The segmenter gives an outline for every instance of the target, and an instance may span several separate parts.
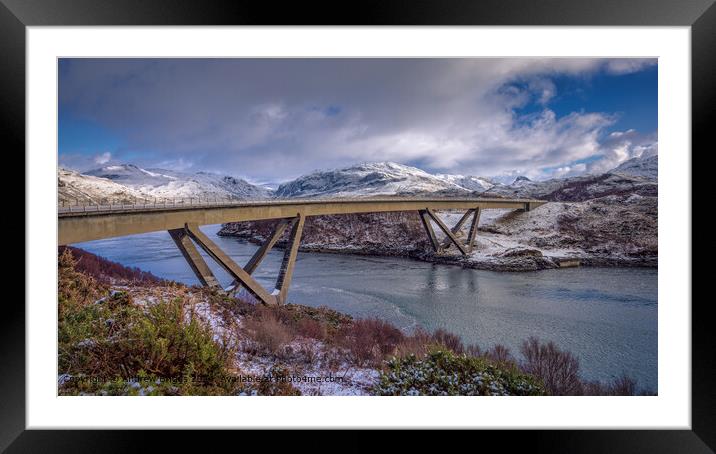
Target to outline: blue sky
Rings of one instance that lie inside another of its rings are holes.
[[[634,129],[642,131],[656,131],[658,114],[657,83],[657,66],[652,66],[634,73],[613,75],[602,72],[585,77],[573,77],[562,75],[552,78],[557,94],[546,104],[558,117],[582,111],[617,113],[618,119],[609,130]],[[543,107],[539,102],[532,102],[523,108],[515,110],[520,114],[534,113]]]
[[[213,171],[265,182],[281,182],[317,169],[340,167],[366,161],[394,161],[435,172],[479,175],[510,179],[520,174],[539,179],[609,170],[628,158],[657,152],[657,63],[655,59],[508,59],[61,59],[59,65],[59,164],[82,171],[117,162],[187,171]]]

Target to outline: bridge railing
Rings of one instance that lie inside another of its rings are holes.
[[[201,207],[243,206],[255,204],[276,204],[304,201],[313,203],[328,202],[334,202],[342,200],[353,201],[358,199],[349,197],[275,198],[258,198],[244,199],[234,198],[230,199],[212,198],[174,198],[130,200],[126,199],[118,200],[103,199],[97,200],[64,199],[58,202],[58,214],[123,211],[136,210],[159,210]],[[397,201],[401,198],[389,197],[362,197],[357,200],[376,202],[385,201]],[[454,200],[448,197],[422,197],[428,200],[434,201],[442,199]],[[475,200],[498,200],[501,198],[491,198],[471,197]],[[523,202],[532,202],[527,199]],[[416,200],[412,196],[410,200]]]
[[[135,210],[183,208],[234,205],[242,203],[268,202],[268,199],[237,199],[203,198],[194,197],[190,198],[172,198],[133,200],[114,200],[108,199],[94,200],[66,199],[58,201],[58,213],[74,213],[102,211],[118,211]],[[272,202],[277,199],[271,199]]]

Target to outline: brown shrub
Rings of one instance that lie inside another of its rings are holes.
[[[582,395],[595,396],[606,396],[604,395],[613,396],[652,395],[655,393],[645,390],[637,390],[636,381],[625,374],[623,374],[616,378],[610,383],[607,384],[596,381],[582,381]]]
[[[352,318],[328,308],[322,307],[318,308],[293,304],[277,306],[268,306],[255,304],[251,310],[245,311],[246,315],[250,317],[258,317],[273,316],[289,327],[294,332],[308,337],[312,337],[321,340],[332,336],[340,327],[351,324]]]
[[[405,336],[402,341],[397,344],[395,351],[395,356],[400,357],[404,357],[414,355],[417,357],[423,357],[429,351],[429,347],[433,344],[433,338],[431,334],[422,327],[417,327],[411,335]]]
[[[92,303],[106,294],[108,290],[107,286],[98,282],[92,277],[80,272],[76,271],[75,267],[77,262],[69,250],[63,250],[58,259],[58,287],[59,309],[60,317],[64,311],[73,307],[81,306]]]
[[[362,365],[367,363],[376,365],[381,363],[388,355],[394,354],[398,345],[403,341],[405,337],[399,329],[384,321],[377,319],[358,319],[345,330],[340,337],[341,345],[350,350],[353,360]]]
[[[625,374],[623,374],[616,378],[609,387],[611,395],[622,396],[635,395],[637,390],[636,389],[636,381],[629,377]]]
[[[299,319],[296,325],[296,330],[298,334],[304,337],[313,338],[313,339],[322,340],[326,339],[328,331],[326,325],[316,320],[311,319],[307,318]]]
[[[517,362],[507,347],[501,344],[496,344],[491,348],[484,352],[482,356],[496,363],[506,365],[512,366],[516,366]]]
[[[462,354],[464,350],[464,347],[460,338],[460,337],[443,329],[437,329],[432,336],[433,341],[437,344],[443,346],[457,354]]]
[[[610,395],[609,390],[607,385],[606,387],[603,383],[596,381],[589,381],[583,380],[582,382],[580,392],[582,393],[579,395],[592,396],[597,396]]]
[[[465,353],[467,356],[478,357],[484,356],[485,354],[479,346],[475,344],[470,344],[465,347]]]
[[[522,368],[525,372],[536,376],[542,380],[549,393],[553,395],[582,395],[584,391],[579,375],[579,360],[569,352],[560,350],[553,342],[543,343],[531,336],[527,341],[524,341],[521,350],[525,360],[522,364]]]
[[[167,284],[170,282],[159,278],[150,273],[135,267],[127,267],[118,263],[109,260],[78,248],[66,246],[60,246],[59,251],[60,257],[69,251],[73,259],[75,270],[86,274],[105,284],[111,283],[114,280],[130,281],[135,285],[158,285]]]
[[[254,341],[252,346],[258,352],[279,356],[284,353],[284,346],[292,340],[294,336],[289,327],[280,320],[273,312],[265,311],[258,317],[246,319],[244,325],[248,337]]]

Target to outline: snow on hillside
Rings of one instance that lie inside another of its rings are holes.
[[[658,183],[655,178],[648,178],[627,172],[618,172],[614,170],[606,173],[597,175],[587,174],[575,177],[550,179],[542,181],[535,181],[519,176],[511,185],[495,185],[481,195],[520,198],[531,198],[555,201],[583,201],[611,195],[630,194],[637,194],[643,196],[656,196],[658,192]]]
[[[151,171],[140,168],[132,164],[122,164],[120,165],[111,165],[85,172],[83,174],[112,180],[117,183],[131,187],[156,186],[165,184],[178,178],[170,176],[160,171]]]
[[[495,186],[496,183],[486,178],[482,177],[458,175],[442,174],[436,174],[435,176],[440,179],[459,186],[467,190],[481,192],[489,189]]]
[[[655,180],[658,178],[658,155],[652,155],[654,156],[632,158],[624,162],[610,172],[611,173],[615,173],[645,178]]]
[[[510,184],[502,184],[483,177],[442,174],[433,175],[420,169],[390,162],[361,164],[336,170],[314,172],[279,186],[274,196],[285,198],[298,197],[362,197],[369,196],[433,194],[439,196],[453,195],[494,197],[533,198],[557,201],[581,201],[616,194],[634,193],[644,196],[655,196],[658,190],[656,179],[656,157],[628,161],[614,171],[598,175],[591,175],[535,181],[523,176],[518,177]]]
[[[276,192],[277,197],[347,196],[361,196],[430,193],[442,191],[454,191],[460,193],[469,193],[466,189],[450,181],[428,173],[420,169],[391,162],[381,162],[377,163],[366,163],[340,169],[327,171],[318,171],[298,178],[290,182],[280,185]]]
[[[655,196],[658,191],[657,175],[658,157],[654,156],[630,159],[608,173],[537,181],[520,176],[510,184],[501,184],[484,177],[444,174],[431,174],[421,169],[391,162],[365,163],[334,170],[317,171],[280,185],[276,191],[231,176],[202,172],[190,174],[155,168],[144,169],[131,164],[111,165],[89,171],[84,174],[63,169],[58,173],[61,199],[74,200],[119,198],[132,199],[212,198],[225,199],[250,199],[308,197],[345,197],[433,195],[438,196],[466,196],[534,198],[556,201],[582,201],[611,195],[636,194],[643,196]]]
[[[481,215],[475,250],[467,257],[463,257],[454,246],[441,255],[433,253],[417,212],[369,213],[309,217],[305,223],[300,250],[306,252],[326,252],[394,256],[407,256],[431,262],[453,264],[473,268],[504,271],[525,271],[559,267],[562,261],[576,259],[584,265],[605,266],[656,266],[658,258],[658,203],[656,197],[620,194],[579,202],[551,202],[528,212],[487,208]],[[274,221],[250,221],[224,224],[218,235],[238,237],[261,243],[270,235],[275,225]],[[454,226],[464,213],[460,211],[441,210],[436,213],[449,226]],[[464,226],[462,230],[456,234],[463,242],[466,238],[468,226]],[[286,247],[288,235],[287,231],[276,247]],[[437,238],[442,242],[446,236],[434,225]]]
[[[231,176],[202,172],[190,174],[161,169],[144,169],[130,164],[108,166],[86,172],[85,176],[103,179],[136,191],[144,197],[152,199],[177,198],[210,198],[229,199],[233,198],[242,199],[255,199],[266,198],[270,196],[270,191],[262,187],[251,184],[243,180]]]
[[[58,168],[58,201],[62,204],[88,204],[97,203],[103,200],[113,200],[117,202],[129,202],[139,200],[143,200],[147,197],[142,192],[107,179],[83,174],[69,169]]]

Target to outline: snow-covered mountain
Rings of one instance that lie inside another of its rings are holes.
[[[475,191],[479,192],[487,190],[495,186],[496,182],[484,177],[445,174],[436,174],[435,176],[438,178],[471,191]]]
[[[445,178],[430,174],[420,169],[391,162],[377,162],[360,164],[336,170],[319,171],[302,176],[292,181],[280,185],[276,192],[276,197],[309,197],[326,196],[347,197],[385,195],[403,195],[423,193],[450,192],[468,194],[469,190]]]
[[[166,174],[165,171],[149,171],[132,164],[120,164],[107,166],[87,171],[83,174],[97,177],[104,178],[129,187],[142,187],[149,186],[153,187],[163,185],[176,180],[178,178]]]
[[[119,202],[127,202],[139,200],[146,200],[145,194],[137,190],[108,179],[82,174],[76,171],[62,168],[58,168],[58,198],[60,203],[76,204],[77,203],[97,203],[102,200],[113,200]]]
[[[608,195],[634,193],[651,197],[658,192],[656,177],[657,161],[655,157],[628,161],[615,170],[603,174],[535,181],[523,176],[518,177],[510,184],[502,184],[483,177],[439,174],[434,175],[417,168],[389,162],[367,163],[335,170],[314,172],[279,186],[274,196],[283,198],[300,197],[353,197],[430,194],[443,196],[450,195],[501,197],[538,198],[547,200],[572,201],[587,200]]]
[[[655,180],[658,178],[658,155],[652,155],[654,156],[632,158],[624,162],[610,172],[610,173],[614,173],[639,177]]]
[[[526,198],[532,198],[555,201],[583,201],[611,195],[621,195],[636,194],[642,196],[656,196],[658,192],[657,170],[658,160],[657,155],[645,158],[635,158],[625,162],[617,168],[602,174],[588,174],[566,178],[557,178],[541,181],[534,181],[522,176],[509,185],[496,185],[483,193],[484,196],[496,196]]]
[[[631,159],[609,172],[603,174],[535,181],[520,176],[510,184],[502,184],[483,177],[445,174],[431,174],[421,169],[391,162],[365,163],[339,169],[313,172],[281,185],[274,191],[231,176],[202,172],[190,174],[155,168],[144,169],[131,164],[112,165],[89,171],[84,174],[64,169],[58,172],[60,198],[69,200],[102,199],[153,199],[190,198],[247,199],[309,197],[353,197],[431,195],[535,198],[556,201],[582,201],[610,195],[631,194],[654,196],[658,193],[657,172],[659,158],[655,156]]]
[[[109,165],[83,173],[64,169],[58,170],[58,182],[60,189],[60,199],[77,200],[92,202],[99,199],[145,200],[183,198],[254,199],[268,198],[272,195],[270,190],[231,176],[202,172],[191,174],[161,169],[144,169],[132,164]]]
[[[139,191],[149,197],[164,198],[211,197],[225,199],[229,198],[248,199],[266,198],[270,196],[270,191],[262,187],[249,183],[245,180],[226,175],[203,172],[199,172],[191,174],[162,169],[144,169],[131,164],[121,164],[108,166],[88,171],[86,175],[94,176],[110,180]]]

